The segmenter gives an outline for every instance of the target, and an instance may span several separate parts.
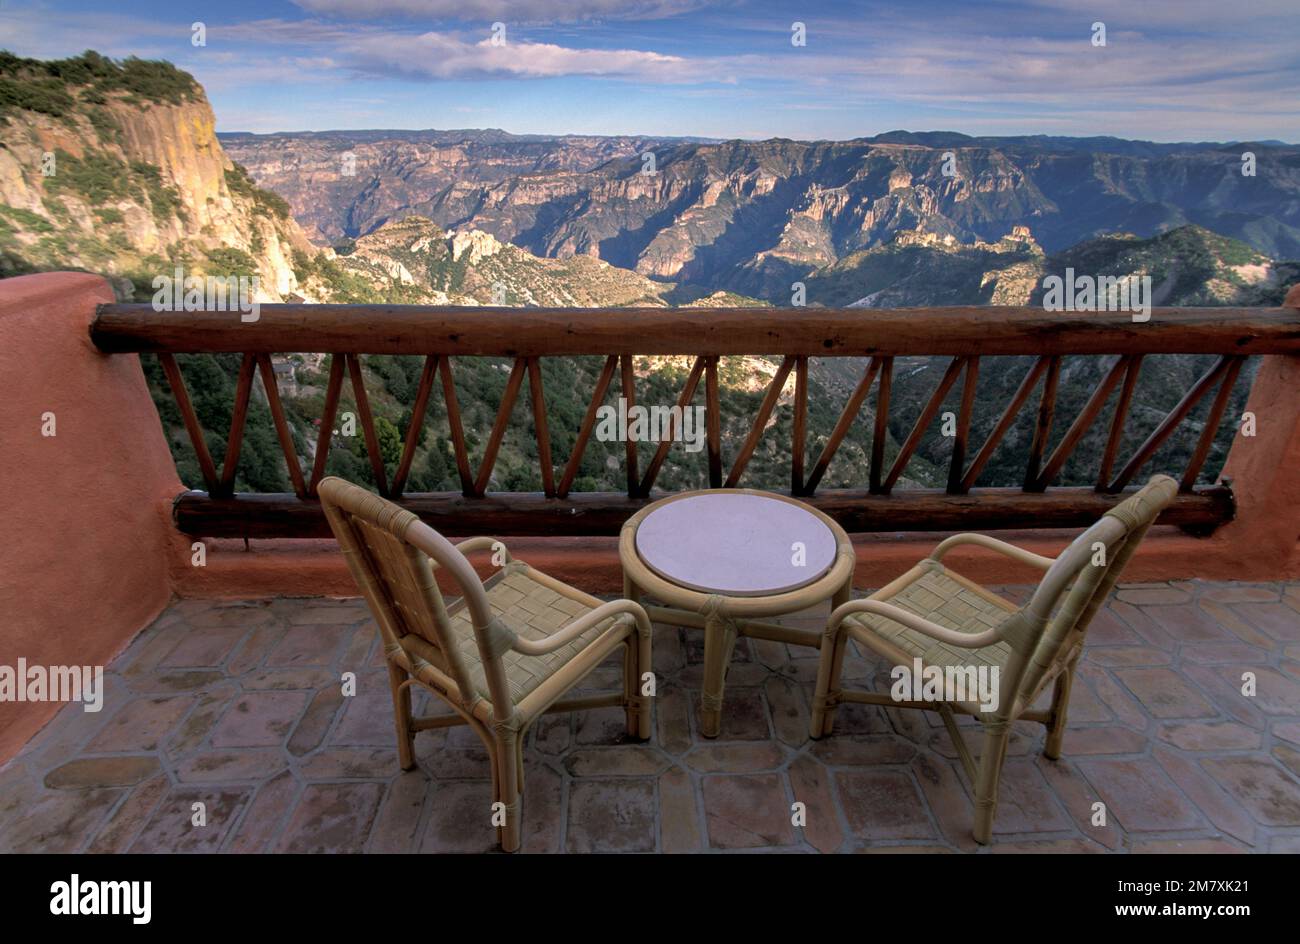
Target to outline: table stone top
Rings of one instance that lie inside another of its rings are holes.
[[[772,497],[743,493],[708,492],[665,502],[643,519],[636,530],[636,549],[644,564],[660,576],[680,586],[702,592],[734,596],[773,595],[806,586],[823,576],[836,560],[837,544],[835,535],[818,516],[802,506]]]

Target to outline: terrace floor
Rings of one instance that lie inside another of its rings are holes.
[[[479,741],[464,727],[417,734],[418,769],[402,774],[397,766],[388,687],[373,627],[361,601],[277,598],[247,602],[181,601],[171,607],[106,670],[105,710],[96,714],[68,705],[0,774],[0,851],[477,852],[493,849],[488,762]],[[655,736],[649,744],[623,743],[620,709],[548,716],[528,735],[523,823],[525,851],[974,851],[969,787],[937,715],[860,705],[840,707],[836,736],[813,743],[806,735],[816,652],[763,641],[740,640],[728,679],[722,736],[713,742],[699,736],[695,716],[704,647],[699,632],[660,626],[655,635]],[[1074,690],[1063,758],[1044,760],[1040,724],[1017,724],[1005,770],[992,851],[1300,851],[1300,584],[1189,583],[1124,585],[1095,619]],[[881,663],[850,655],[845,679],[888,685]],[[590,677],[596,689],[619,684],[616,662]],[[789,618],[799,625],[821,626],[825,610]],[[806,803],[807,825],[791,825],[791,804]],[[339,693],[344,672],[356,672],[357,694]],[[192,826],[194,802],[206,804],[206,826]],[[1255,673],[1256,695],[1242,695],[1243,673]],[[1092,824],[1097,800],[1106,804],[1105,825]],[[1012,599],[1023,599],[1024,588],[1003,588]]]

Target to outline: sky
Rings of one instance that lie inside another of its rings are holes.
[[[117,57],[167,58],[204,84],[221,130],[262,132],[373,128],[500,128],[513,133],[637,134],[737,138],[849,139],[894,130],[948,130],[974,134],[1111,135],[1157,141],[1300,140],[1300,0],[916,0],[890,3],[747,0],[118,0],[107,4],[64,0],[3,0],[0,4],[0,48],[43,59],[92,50]],[[197,23],[204,26],[205,45],[194,44]]]

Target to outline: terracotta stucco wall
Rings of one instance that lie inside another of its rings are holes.
[[[4,405],[0,412],[0,482],[5,502],[5,534],[0,544],[0,664],[15,666],[20,657],[35,665],[104,665],[167,605],[172,593],[165,559],[170,538],[169,502],[181,489],[137,358],[101,355],[89,341],[88,329],[96,304],[113,299],[104,279],[80,273],[55,273],[0,280],[0,377],[4,378]],[[12,754],[59,708],[60,704],[0,702],[0,762]],[[53,414],[55,436],[42,436],[43,415]]]

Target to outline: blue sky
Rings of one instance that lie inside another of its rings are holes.
[[[277,131],[352,128],[500,128],[517,133],[651,134],[726,137],[852,138],[899,128],[989,134],[1113,135],[1161,141],[1196,140],[1300,139],[1300,32],[1296,0],[944,0],[885,3],[730,0],[125,0],[108,4],[61,0],[6,0],[0,7],[0,47],[45,59],[93,48],[110,55],[166,58],[193,73],[206,86],[221,130]],[[191,44],[191,23],[206,24],[206,47]],[[806,46],[790,42],[795,21],[806,26]],[[1105,23],[1106,46],[1092,44],[1095,22]],[[505,23],[504,46],[490,42],[495,22]]]

